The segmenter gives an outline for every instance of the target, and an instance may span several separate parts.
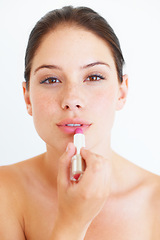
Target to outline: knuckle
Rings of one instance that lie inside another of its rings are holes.
[[[92,170],[93,172],[97,172],[101,170],[103,168],[103,164],[104,164],[102,159],[99,157],[92,163]]]
[[[64,168],[65,164],[65,158],[63,157],[62,156],[59,160],[58,164],[59,170]]]
[[[70,157],[68,153],[66,152],[64,152],[62,156],[59,158],[59,162],[60,166],[65,166],[66,162],[66,159],[67,161]]]
[[[87,201],[91,198],[91,194],[89,190],[87,189],[83,189],[80,194],[80,196],[83,201]]]

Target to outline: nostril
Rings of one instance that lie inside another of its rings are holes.
[[[66,110],[70,110],[69,109],[71,110],[78,109],[82,108],[81,104],[77,104],[73,102],[68,103],[64,104],[62,102],[62,108]]]

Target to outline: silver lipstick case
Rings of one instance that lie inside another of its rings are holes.
[[[84,165],[82,161],[82,158],[80,154],[76,154],[78,155],[73,156],[71,163],[71,170],[70,177],[71,175],[71,180],[76,182],[79,181],[84,171]]]

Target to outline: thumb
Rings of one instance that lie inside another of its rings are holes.
[[[76,149],[73,143],[69,142],[71,143],[68,143],[66,150],[60,158],[59,160],[58,173],[58,180],[57,178],[58,184],[63,184],[63,186],[67,186],[70,181],[70,166],[72,157],[75,155],[76,151]]]

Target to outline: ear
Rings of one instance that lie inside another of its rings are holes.
[[[128,92],[128,75],[124,75],[123,77],[123,81],[124,82],[120,83],[119,88],[118,98],[117,103],[116,110],[121,110],[125,104]]]
[[[24,82],[22,83],[23,91],[24,99],[25,101],[28,114],[32,116],[32,107],[30,99],[30,93],[28,89],[26,87],[26,82]]]

